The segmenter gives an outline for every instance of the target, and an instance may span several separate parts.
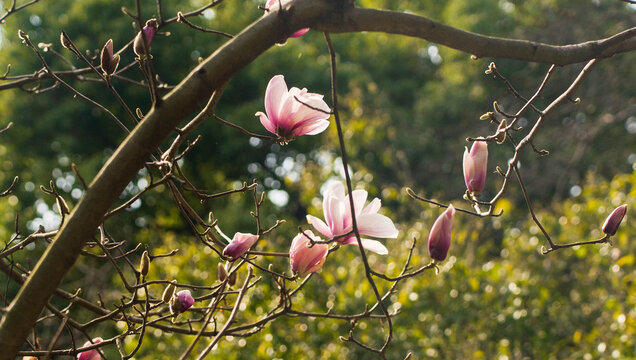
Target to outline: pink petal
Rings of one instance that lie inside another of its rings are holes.
[[[260,121],[261,123],[266,129],[267,130],[273,134],[276,134],[276,126],[267,116],[267,115],[261,112],[258,112],[254,115],[260,117]]]
[[[388,250],[383,244],[376,240],[361,238],[361,242],[364,249],[374,252],[381,255],[388,255]],[[355,236],[354,236],[346,240],[343,244],[350,245],[359,245]]]
[[[353,194],[354,209],[356,214],[359,215],[362,211],[366,202],[368,196],[368,192],[364,190],[355,190],[351,193]]]
[[[303,35],[309,31],[311,29],[307,28],[303,28],[296,32],[291,35],[290,34],[290,38],[294,38],[299,37]]]
[[[398,235],[398,231],[391,219],[381,214],[374,213],[372,214],[368,214],[362,215],[357,218],[357,223],[360,234],[368,236],[383,238],[396,238]]]
[[[326,237],[330,239],[333,238],[333,235],[330,228],[329,227],[325,222],[318,218],[311,215],[306,215],[306,218],[309,224],[313,226],[316,230]]]
[[[361,210],[359,216],[367,214],[373,214],[378,212],[381,207],[381,203],[380,199],[376,198],[374,198],[371,202],[371,203]]]
[[[345,210],[343,200],[335,197],[331,197],[327,199],[328,204],[327,205],[329,210],[328,213],[325,213],[325,219],[330,228],[334,237],[346,233],[345,228],[345,223],[347,219],[345,215]]]
[[[269,81],[265,95],[265,108],[267,115],[276,128],[278,125],[281,107],[286,98],[288,91],[283,75],[276,75]]]
[[[309,135],[315,135],[320,133],[327,129],[330,124],[329,120],[316,120],[312,122],[306,122],[300,125],[295,127],[292,131],[294,136]]]

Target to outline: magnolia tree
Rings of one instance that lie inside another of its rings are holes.
[[[497,38],[465,31],[410,13],[358,7],[350,0],[269,0],[261,5],[263,15],[235,36],[204,28],[189,21],[223,2],[218,0],[197,9],[186,9],[171,15],[162,13],[162,0],[157,0],[154,18],[143,18],[139,0],[134,10],[123,9],[140,31],[126,45],[107,40],[98,56],[90,57],[63,31],[59,40],[66,50],[55,53],[61,58],[81,62],[82,67],[63,72],[52,67],[42,54],[60,46],[33,43],[29,33],[21,30],[17,35],[43,66],[33,74],[4,76],[3,91],[47,78],[85,105],[98,108],[129,134],[93,179],[86,179],[74,168],[85,189],[78,202],[70,206],[52,183],[42,189],[55,198],[61,219],[58,230],[41,229],[27,235],[17,231],[0,252],[0,268],[10,281],[20,285],[19,293],[5,300],[0,327],[0,359],[43,358],[60,355],[97,360],[113,348],[124,358],[131,358],[143,347],[146,334],[153,329],[188,335],[189,344],[180,358],[204,358],[225,337],[250,337],[279,317],[304,317],[350,324],[350,332],[333,336],[384,358],[390,353],[395,331],[409,331],[394,327],[395,316],[409,316],[408,309],[392,310],[390,294],[402,291],[400,285],[407,278],[421,276],[445,260],[453,244],[453,220],[458,217],[505,217],[495,206],[515,181],[522,191],[530,216],[543,234],[542,254],[574,246],[607,243],[617,231],[628,206],[618,206],[602,225],[603,236],[572,243],[556,243],[535,215],[518,162],[522,153],[548,154],[534,145],[545,122],[566,102],[579,102],[575,92],[598,62],[636,49],[636,27],[603,39],[568,45],[552,45],[520,39]],[[421,196],[425,189],[405,189],[411,199],[441,208],[427,235],[430,262],[412,264],[411,255],[416,246],[414,239],[400,272],[391,274],[372,268],[367,252],[390,256],[392,249],[384,239],[406,238],[400,231],[400,219],[384,216],[380,200],[353,185],[348,160],[339,107],[337,50],[331,40],[334,33],[376,32],[414,37],[453,48],[475,58],[513,59],[552,65],[529,97],[522,96],[492,62],[484,71],[500,81],[520,103],[516,111],[506,111],[497,104],[479,118],[492,124],[490,132],[469,137],[463,159],[466,194],[452,204],[438,202]],[[259,181],[213,195],[196,187],[180,169],[180,162],[197,143],[190,135],[199,124],[212,119],[236,129],[237,134],[291,147],[300,135],[327,136],[326,129],[336,127],[344,180],[327,183],[322,194],[322,216],[306,215],[306,222],[284,248],[271,247],[264,240],[283,225],[284,221],[266,222],[261,211],[265,194],[259,191]],[[158,186],[166,186],[201,248],[207,248],[217,264],[218,281],[211,284],[190,284],[177,279],[147,279],[154,260],[175,255],[127,245],[110,235],[104,220],[117,215]],[[326,98],[315,92],[313,84],[286,84],[284,68],[261,90],[265,107],[253,109],[255,123],[260,120],[264,131],[255,134],[214,114],[225,87],[233,76],[272,47],[299,40],[309,31],[323,34],[331,65],[331,94]],[[295,298],[326,270],[332,254],[344,245],[355,245],[374,299],[354,313],[312,312],[295,306]],[[228,41],[213,52],[174,87],[161,83],[153,64],[164,60],[153,56],[153,38],[181,22],[194,30],[228,37]],[[88,256],[86,247],[98,249],[98,260],[113,269],[121,279],[119,288],[110,289],[126,294],[118,301],[91,301],[62,282],[80,256]],[[253,233],[236,232],[231,238],[224,233],[220,214],[200,214],[189,202],[188,193],[200,198],[229,196],[234,193],[253,194],[254,210],[245,216],[255,218],[257,225]],[[119,94],[130,72],[143,71],[143,86],[152,99],[152,107],[144,113]],[[67,81],[72,75],[110,93],[130,119],[123,120]],[[556,72],[585,63],[563,92],[543,108],[536,104]],[[277,286],[260,289],[276,300],[265,313],[237,317],[248,294],[262,287],[265,277]],[[151,175],[148,187],[118,206],[113,206],[127,185],[142,170]],[[12,257],[31,243],[45,241],[48,246],[33,268]],[[356,324],[363,319],[385,329],[383,339],[365,340]],[[510,159],[506,164],[488,165],[488,147],[506,147]],[[105,322],[126,323],[118,335],[109,337],[97,330]],[[49,318],[50,338],[29,337],[37,325]],[[12,1],[2,21],[39,0],[22,3]],[[499,190],[490,199],[482,195],[486,182],[498,183]],[[288,269],[268,264],[271,257],[289,257]],[[73,308],[84,308],[93,318],[75,319]],[[70,305],[60,310],[49,302],[52,297],[64,299]],[[135,61],[124,65],[119,57],[127,52],[135,52]],[[535,119],[525,128],[518,124],[522,117]],[[13,193],[18,176],[2,196]],[[8,125],[1,136],[12,136]],[[196,310],[186,321],[182,314]],[[124,124],[129,120],[136,124],[133,129]],[[132,340],[132,349],[123,346]],[[410,354],[390,354],[407,358]]]

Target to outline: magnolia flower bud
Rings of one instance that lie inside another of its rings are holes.
[[[289,253],[292,272],[300,277],[303,277],[310,273],[316,272],[321,269],[326,259],[328,251],[328,244],[314,244],[311,248],[311,242],[308,236],[315,241],[320,241],[321,237],[315,236],[311,231],[307,231],[304,233],[300,233],[293,239]]]
[[[484,189],[487,167],[488,154],[487,143],[482,141],[474,141],[470,151],[466,147],[463,158],[463,169],[466,187],[470,192],[477,193],[481,192]]]
[[[172,280],[167,286],[164,291],[162,295],[162,299],[163,303],[168,303],[171,299],[173,296],[175,290],[176,280]]]
[[[184,312],[192,306],[194,302],[194,299],[191,294],[190,290],[183,290],[178,292],[175,296],[173,296],[170,302],[170,310],[173,315],[176,315]]]
[[[101,360],[101,356],[98,350],[96,349],[90,349],[92,350],[85,351],[78,354],[77,355],[77,360]],[[100,337],[98,337],[84,343],[83,347],[89,346],[95,344],[100,343],[104,340]]]
[[[612,212],[606,219],[602,227],[602,231],[606,234],[611,236],[615,234],[626,213],[627,209],[627,204],[622,204],[624,205],[619,206],[615,209]]]
[[[141,274],[145,277],[148,273],[150,260],[148,251],[144,251],[141,258],[139,270]]]
[[[455,209],[452,204],[451,204],[435,221],[431,229],[428,240],[428,247],[430,256],[435,260],[442,261],[446,258],[450,246],[451,238],[451,234]]]
[[[228,276],[227,270],[226,270],[224,265],[222,263],[218,263],[217,270],[217,277],[220,282],[222,282],[226,280]]]
[[[145,53],[143,41],[145,37],[145,48],[150,52],[150,46],[158,27],[157,21],[153,18],[148,20],[143,28],[137,35],[134,40],[133,49],[136,55],[141,58],[145,57]],[[143,36],[141,35],[143,31]]]
[[[236,232],[231,242],[226,246],[222,252],[223,256],[230,258],[230,261],[233,261],[240,257],[252,247],[256,243],[258,239],[258,235],[248,233],[244,233]]]
[[[235,272],[230,273],[228,277],[228,284],[230,287],[235,285],[237,280],[237,271],[233,271]]]
[[[101,66],[103,73],[107,76],[114,74],[118,66],[120,58],[118,54],[113,54],[113,42],[110,38],[106,43],[102,49],[100,56],[101,62]]]

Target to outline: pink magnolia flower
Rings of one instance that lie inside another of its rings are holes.
[[[101,360],[101,356],[98,350],[96,349],[90,349],[92,350],[85,351],[78,354],[77,355],[77,359],[80,360]],[[84,343],[83,347],[89,346],[95,344],[101,343],[104,340],[100,337],[96,337],[98,338],[93,338],[92,341],[88,341]]]
[[[181,313],[185,311],[191,307],[194,303],[195,302],[189,290],[182,290],[177,293],[176,296],[175,300],[176,304],[175,308]]]
[[[470,151],[470,153],[466,147],[463,158],[463,167],[465,183],[467,188],[470,192],[478,193],[484,190],[487,167],[488,154],[487,143],[482,141],[474,141]]]
[[[323,202],[323,211],[326,223],[320,219],[310,215],[306,216],[308,222],[319,232],[329,239],[349,233],[353,229],[349,195],[345,195],[345,188],[342,182],[335,182],[329,186],[325,192]],[[397,238],[398,232],[391,219],[378,213],[382,203],[378,198],[374,198],[369,204],[365,206],[368,195],[368,191],[360,190],[353,190],[353,197],[354,207],[357,225],[360,235],[382,238]],[[361,238],[362,246],[366,249],[383,255],[388,254],[388,249],[379,241]],[[357,240],[354,233],[336,240],[342,244],[357,245]]]
[[[258,240],[258,236],[250,233],[244,233],[236,232],[231,242],[225,247],[223,251],[223,255],[229,258],[233,261],[237,259],[250,249]]]
[[[260,117],[261,124],[270,132],[279,136],[284,143],[292,140],[295,136],[306,135],[313,135],[323,132],[329,125],[330,109],[323,99],[323,95],[308,92],[306,88],[300,89],[293,87],[288,90],[283,75],[276,75],[269,81],[265,95],[265,106],[266,114],[258,111],[255,115]]]
[[[281,2],[284,0],[268,0],[265,6],[266,8],[265,12],[273,11],[279,8],[279,1]],[[299,37],[307,33],[310,29],[308,28],[304,28],[297,31],[288,37],[293,38]]]
[[[328,244],[316,244],[312,247],[309,247],[311,243],[307,236],[310,236],[312,240],[317,241],[323,240],[320,237],[316,236],[310,231],[306,231],[303,233],[299,233],[292,241],[289,253],[292,272],[300,277],[303,277],[310,273],[316,272],[321,269],[326,259],[328,251]]]
[[[444,260],[447,256],[451,240],[451,234],[453,222],[453,218],[456,210],[452,205],[450,205],[435,221],[431,229],[428,240],[428,247],[431,258],[440,261]]]
[[[136,55],[142,58],[145,54],[143,43],[143,39],[145,39],[146,49],[150,52],[150,46],[155,35],[157,31],[158,25],[156,19],[153,18],[148,20],[145,25],[135,38],[133,46],[133,49]],[[143,38],[141,33],[143,32]]]
[[[623,204],[612,211],[612,212],[606,219],[602,227],[603,234],[611,235],[615,235],[616,232],[626,213],[627,209],[627,205]]]

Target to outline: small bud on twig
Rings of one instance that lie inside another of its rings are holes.
[[[163,303],[169,303],[173,295],[175,290],[176,280],[172,280],[167,286],[164,291],[162,295],[162,299]]]
[[[141,258],[140,263],[140,268],[139,270],[141,274],[145,277],[148,273],[150,260],[148,251],[144,251]]]
[[[222,263],[218,263],[217,270],[217,277],[220,282],[222,282],[226,280],[228,276],[228,275],[227,271]]]

